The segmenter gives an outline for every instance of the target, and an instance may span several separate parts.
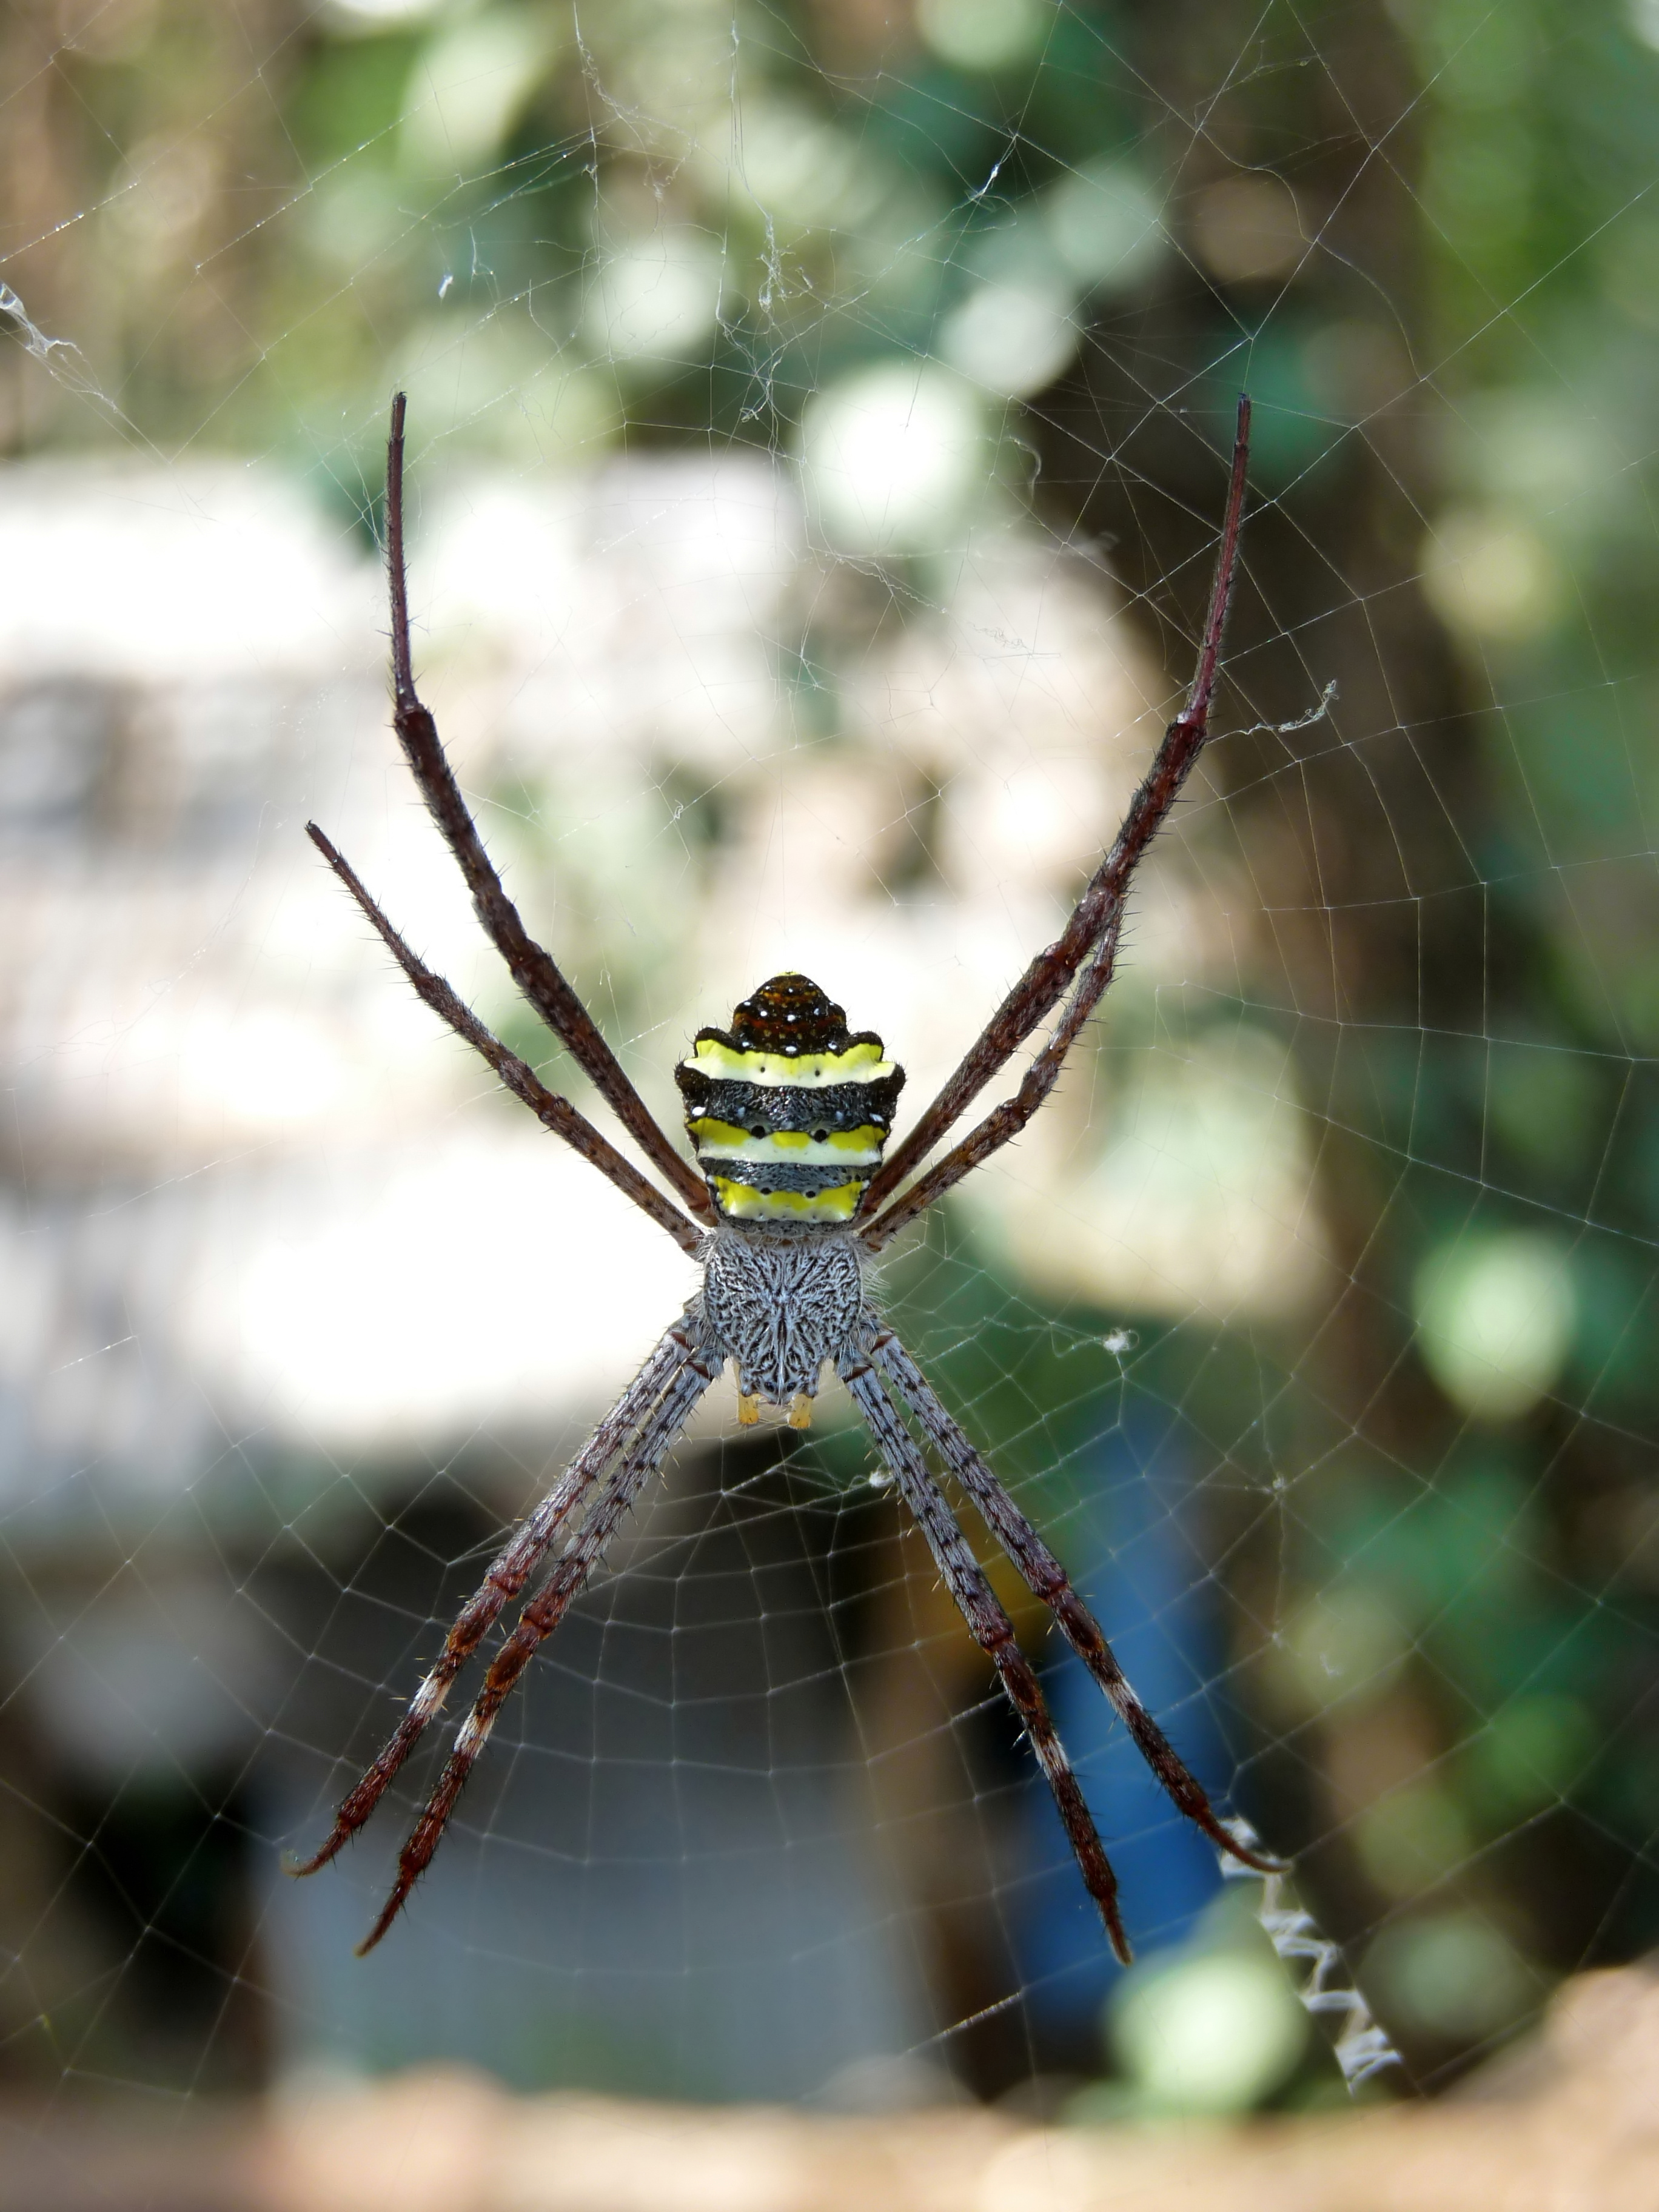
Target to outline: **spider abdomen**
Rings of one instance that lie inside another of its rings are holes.
[[[859,1255],[851,1237],[834,1234],[809,1237],[736,1228],[716,1232],[705,1264],[702,1311],[719,1352],[736,1364],[738,1390],[781,1406],[799,1395],[815,1395],[823,1364],[839,1358],[854,1340],[863,1313],[862,1273]]]
[[[675,1074],[685,1102],[687,1127],[719,1213],[726,1220],[823,1229],[849,1223],[880,1161],[904,1077],[873,1032],[849,1033],[843,1012],[805,976],[787,973],[772,978],[735,1009],[729,1031],[704,1028]]]

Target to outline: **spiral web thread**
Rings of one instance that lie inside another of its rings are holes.
[[[1296,1981],[1297,1997],[1313,2019],[1337,2022],[1332,2051],[1351,2094],[1401,2060],[1384,2028],[1374,2019],[1365,1998],[1355,1984],[1339,1947],[1321,1936],[1313,1917],[1297,1901],[1292,1881],[1285,1874],[1261,1875],[1224,1855],[1218,1855],[1222,1875],[1229,1881],[1260,1881],[1261,1894],[1254,1916]],[[1258,1849],[1261,1840],[1247,1820],[1229,1823],[1240,1842]]]

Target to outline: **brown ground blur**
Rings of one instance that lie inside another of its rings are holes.
[[[980,2110],[953,2108],[885,2118],[823,2118],[779,2108],[676,2107],[571,2095],[519,2099],[466,2072],[417,2072],[356,2089],[325,2089],[258,2107],[181,2110],[174,2118],[117,2111],[11,2111],[0,2166],[0,2207],[106,2212],[161,2204],[180,2212],[1045,2212],[1226,2204],[1230,2212],[1553,2212],[1659,2207],[1659,1974],[1640,1968],[1589,1974],[1565,1985],[1538,2041],[1504,2057],[1443,2104],[1218,2130],[1044,2130]]]

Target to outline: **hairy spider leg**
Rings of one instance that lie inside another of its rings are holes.
[[[531,937],[489,857],[442,746],[433,716],[416,692],[410,654],[403,503],[406,395],[398,392],[393,398],[386,473],[386,551],[392,635],[393,723],[408,764],[434,822],[461,870],[480,921],[529,1004],[572,1054],[630,1134],[696,1218],[712,1221],[714,1211],[702,1182],[657,1124],[594,1022],[549,953]]]
[[[421,1684],[392,1737],[339,1808],[334,1827],[319,1851],[302,1863],[290,1863],[285,1870],[296,1876],[310,1875],[328,1863],[367,1820],[426,1728],[440,1713],[453,1684],[505,1607],[520,1595],[544,1558],[568,1516],[650,1413],[689,1358],[684,1323],[678,1323],[664,1337],[559,1480],[532,1511],[492,1563],[483,1581],[453,1625],[441,1655]]]
[[[872,1179],[866,1194],[865,1211],[872,1215],[952,1127],[974,1097],[996,1074],[1061,997],[1079,969],[1123,905],[1133,872],[1171,809],[1206,739],[1222,638],[1236,574],[1249,456],[1250,400],[1242,394],[1238,404],[1235,441],[1222,534],[1194,679],[1185,706],[1168,727],[1147,775],[1133,796],[1117,838],[1090,881],[1060,939],[1032,960],[918,1121]]]
[[[1117,1712],[1151,1770],[1176,1807],[1218,1846],[1236,1859],[1263,1874],[1285,1872],[1284,1863],[1247,1847],[1217,1818],[1203,1790],[1132,1688],[1100,1627],[1071,1585],[1066,1573],[933,1391],[915,1362],[890,1330],[877,1324],[866,1337],[869,1357],[915,1415],[975,1505],[987,1527],[1033,1592],[1053,1613],[1065,1636]]]
[[[490,1065],[505,1086],[531,1109],[550,1131],[564,1139],[693,1256],[702,1249],[702,1233],[568,1101],[548,1090],[526,1063],[497,1040],[460,1000],[451,986],[421,962],[324,832],[313,822],[307,832],[397,960],[419,997]]]
[[[884,1061],[878,1038],[845,1032],[844,1017],[803,976],[775,976],[737,1012],[732,1032],[702,1031],[679,1076],[705,1184],[668,1142],[555,963],[529,936],[489,859],[411,674],[403,526],[404,400],[396,398],[388,456],[387,541],[393,636],[394,726],[416,783],[468,885],[480,921],[523,992],[696,1218],[688,1218],[567,1101],[547,1089],[412,952],[320,830],[309,833],[424,1001],[485,1059],[502,1083],[692,1255],[709,1260],[696,1221],[874,1218],[858,1233],[870,1251],[1023,1128],[1050,1091],[1068,1048],[1110,982],[1128,884],[1204,744],[1237,558],[1248,454],[1249,398],[1241,400],[1227,510],[1197,674],[1118,835],[1058,941],[1032,962],[902,1146],[880,1164],[902,1072]],[[506,1548],[455,1626],[390,1743],[346,1802],[325,1848],[299,1872],[324,1864],[362,1824],[508,1600],[518,1595],[585,1496],[586,1516],[493,1660],[437,1785],[401,1855],[392,1893],[361,1952],[380,1941],[428,1863],[500,1710],[539,1643],[556,1627],[722,1364],[714,1337],[696,1300],[573,1465]],[[1266,1867],[1220,1829],[1199,1788],[1127,1685],[1104,1640],[1060,1568],[889,1334],[870,1328],[836,1362],[973,1635],[995,1666],[1048,1782],[1082,1873],[1118,1954],[1129,1957],[1110,1864],[1013,1629],[865,1349],[879,1358],[899,1398],[947,1458],[997,1538],[1084,1656],[1176,1802],[1234,1855]],[[1068,993],[1063,1013],[1018,1089],[884,1212],[880,1205],[958,1119],[968,1103]]]
[[[861,1232],[860,1243],[872,1253],[880,1250],[894,1234],[1009,1141],[1028,1124],[1053,1089],[1073,1042],[1112,980],[1122,919],[1121,908],[1112,917],[1060,1019],[1032,1063],[1012,1098],[1003,1101],[940,1160]]]
[[[381,1940],[434,1855],[454,1806],[502,1707],[536,1650],[557,1626],[611,1542],[624,1517],[720,1371],[721,1357],[703,1342],[689,1320],[675,1325],[683,1358],[659,1405],[598,1490],[586,1519],[491,1662],[473,1707],[458,1731],[451,1757],[399,1856],[397,1876],[382,1911],[356,1953],[363,1956]]]
[[[1013,1626],[908,1432],[884,1392],[872,1363],[854,1352],[840,1359],[837,1368],[898,1486],[973,1638],[991,1659],[1049,1787],[1085,1886],[1094,1899],[1115,1954],[1127,1966],[1133,1958],[1117,1903],[1118,1885],[1076,1775],[1051,1720],[1036,1675],[1015,1640]]]

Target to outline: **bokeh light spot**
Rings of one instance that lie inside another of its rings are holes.
[[[1540,1234],[1521,1231],[1455,1240],[1433,1252],[1417,1273],[1414,1294],[1419,1351],[1436,1382],[1457,1406],[1481,1420],[1503,1423],[1528,1412],[1556,1383],[1571,1347],[1577,1305],[1567,1255],[1554,1241]]]
[[[1249,2110],[1287,2077],[1304,2047],[1310,2022],[1276,1957],[1224,1948],[1146,1967],[1127,1980],[1109,2014],[1109,2034],[1115,2053],[1147,2106],[1164,2112],[1218,2116]]]
[[[897,362],[854,374],[815,398],[805,410],[800,461],[810,510],[830,543],[842,551],[867,555],[920,553],[947,544],[989,471],[990,448],[978,402],[964,383],[944,372],[919,364]]]

